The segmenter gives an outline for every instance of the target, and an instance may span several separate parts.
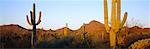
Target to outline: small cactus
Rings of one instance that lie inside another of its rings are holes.
[[[35,2],[33,5],[33,11],[30,11],[30,13],[31,21],[29,21],[28,15],[26,15],[27,21],[29,25],[33,26],[33,31],[31,39],[31,46],[33,49],[36,45],[36,25],[40,24],[41,20],[41,10],[39,13],[39,18],[37,24],[36,21],[35,16],[36,18],[35,13]]]
[[[64,28],[64,36],[66,37],[68,34],[68,24],[66,22],[66,26]]]
[[[85,22],[83,25],[84,28],[83,29],[82,37],[83,35],[83,40],[84,48],[90,48],[90,45],[87,39],[86,33],[87,35],[87,33],[85,29]]]

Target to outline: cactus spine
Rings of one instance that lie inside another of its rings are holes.
[[[113,49],[115,49],[116,45],[116,34],[119,30],[120,29],[122,28],[126,21],[128,13],[127,15],[127,12],[125,12],[124,17],[122,23],[120,19],[121,11],[121,1],[119,0],[112,0],[112,4],[111,15],[111,29],[108,23],[108,13],[107,0],[104,0],[104,22],[106,31],[109,32],[110,38],[109,36],[110,40],[110,47]]]
[[[66,22],[66,26],[64,28],[64,36],[66,37],[68,34],[68,24]]]
[[[35,15],[36,17],[35,12],[35,2],[33,5],[33,11],[30,11],[30,13],[31,21],[29,21],[28,15],[26,15],[27,21],[29,25],[33,26],[33,31],[31,39],[31,46],[33,49],[36,45],[36,25],[40,24],[41,20],[41,10],[39,13],[39,18],[37,24],[36,21],[35,17],[36,19]]]

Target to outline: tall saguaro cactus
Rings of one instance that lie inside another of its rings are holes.
[[[31,40],[31,46],[32,48],[36,46],[36,25],[40,24],[41,20],[41,10],[39,13],[39,18],[37,24],[36,21],[35,17],[36,19],[35,10],[35,2],[33,5],[33,11],[30,11],[30,13],[31,21],[29,21],[28,15],[26,15],[27,21],[29,25],[33,26],[33,30]]]
[[[110,38],[109,36],[110,40],[110,47],[113,49],[115,49],[116,45],[116,34],[119,30],[120,29],[122,28],[126,21],[128,13],[127,15],[127,12],[125,12],[124,17],[122,23],[120,19],[121,11],[121,1],[119,0],[112,0],[112,4],[111,15],[111,26],[109,26],[108,21],[108,13],[107,0],[104,0],[104,18],[105,28],[108,33],[109,31]]]

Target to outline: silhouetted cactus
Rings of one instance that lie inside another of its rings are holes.
[[[41,20],[41,10],[39,13],[39,18],[37,24],[36,21],[35,17],[36,19],[35,12],[35,2],[33,5],[33,11],[30,11],[30,13],[31,21],[29,21],[28,15],[26,15],[27,21],[29,25],[33,26],[33,31],[31,41],[31,47],[35,47],[36,45],[36,25],[40,24]]]
[[[125,12],[124,17],[122,22],[120,22],[121,8],[121,1],[119,0],[112,0],[112,5],[111,18],[111,29],[108,23],[108,11],[107,4],[107,0],[104,0],[104,18],[105,28],[108,33],[109,31],[110,37],[110,47],[113,49],[115,49],[116,45],[116,33],[120,30],[118,29],[122,28],[126,21],[127,17],[127,12]]]

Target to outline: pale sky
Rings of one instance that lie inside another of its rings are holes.
[[[14,24],[18,24],[26,28],[31,28],[29,29],[33,28],[27,23],[26,19],[26,15],[30,15],[29,11],[32,10],[32,4],[35,3],[36,5],[36,19],[38,19],[38,15],[39,11],[42,11],[42,17],[41,21],[42,21],[38,26],[37,28],[51,29],[55,30],[56,29],[61,28],[65,26],[65,23],[68,23],[68,27],[74,30],[80,28],[80,26],[84,23],[88,23],[92,20],[96,20],[102,23],[103,23],[104,18],[103,11],[103,0],[0,0],[0,25]],[[150,1],[148,0],[121,0],[121,14],[122,18],[126,10],[128,13],[127,24],[131,26],[136,25],[138,25],[144,27],[150,27]],[[109,10],[109,17],[111,14],[110,15],[111,10],[111,0],[108,0]]]

